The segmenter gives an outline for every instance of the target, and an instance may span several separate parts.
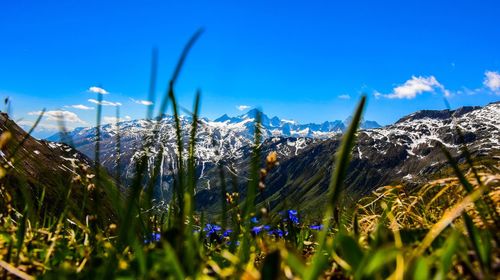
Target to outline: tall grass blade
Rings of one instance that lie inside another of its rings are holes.
[[[119,187],[121,184],[121,143],[120,116],[120,111],[119,106],[116,106],[116,143],[115,147],[116,151],[116,171],[115,178]]]
[[[198,127],[198,118],[200,102],[200,91],[198,90],[195,97],[192,119],[190,138],[188,154],[188,171],[187,176],[188,182],[188,194],[192,200],[190,204],[191,206],[187,215],[190,220],[190,224],[192,224],[195,205],[194,201],[194,197],[196,182],[196,163],[195,159],[196,139],[196,135]]]
[[[463,217],[469,237],[470,241],[471,242],[484,274],[488,275],[490,271],[491,260],[490,257],[490,243],[484,241],[478,229],[474,224],[472,220],[466,212],[464,212]]]
[[[21,221],[20,219],[19,225],[16,236],[17,242],[16,246],[17,254],[15,262],[17,266],[18,264],[19,266],[20,257],[22,253],[22,250],[24,243],[26,232],[26,227],[28,212],[28,206],[25,206],[25,208],[22,214]]]
[[[167,92],[167,95],[172,90],[178,77],[189,52],[204,31],[203,29],[199,29],[199,30],[195,32],[185,46],[179,58],[176,66],[170,80]],[[161,104],[159,111],[159,116],[163,115],[164,111],[165,112],[168,100],[167,98],[164,98]]]
[[[459,202],[445,212],[439,221],[433,225],[427,234],[417,248],[413,252],[413,258],[422,255],[425,251],[440,234],[446,228],[458,217],[460,217],[466,208],[469,204],[473,203],[481,197],[484,192],[488,190],[488,186],[481,186],[468,195]]]
[[[473,192],[474,188],[470,182],[466,179],[464,175],[459,168],[457,163],[452,156],[448,150],[442,144],[441,149],[448,161],[448,162],[452,167],[455,174],[466,191],[468,193]],[[488,221],[488,217],[494,218],[496,210],[491,210],[488,206],[483,199],[478,199],[480,200],[474,201],[474,203],[482,219],[485,226],[492,227],[496,230],[494,231],[497,232],[499,224],[492,225]],[[498,242],[498,233],[496,235],[497,240]]]
[[[334,215],[334,209],[336,209],[343,185],[350,159],[350,154],[356,139],[355,135],[359,126],[366,101],[366,96],[362,96],[357,106],[349,127],[342,137],[342,141],[337,154],[335,163],[333,167],[332,175],[329,186],[328,202],[323,221],[323,228],[319,236],[318,241],[319,244],[313,257],[311,266],[305,271],[304,278],[310,280],[317,279],[326,264],[327,259],[324,252],[326,244],[328,232],[330,228],[331,219]],[[340,227],[341,229],[341,225],[336,225]]]
[[[351,152],[355,144],[356,137],[356,133],[359,126],[366,101],[366,96],[362,96],[359,102],[347,131],[343,135],[341,144],[339,150],[337,154],[336,160],[329,186],[329,202],[333,207],[337,207],[338,202],[342,189],[349,165],[350,160],[351,156]]]
[[[11,157],[14,158],[20,148],[23,146],[27,139],[29,139],[29,138],[40,122],[46,110],[44,107],[38,116],[35,122],[24,137],[22,139],[13,150],[12,155]]]
[[[244,224],[243,237],[241,241],[240,256],[240,262],[245,263],[249,261],[250,257],[250,243],[251,239],[250,232],[250,215],[255,209],[255,201],[258,189],[259,179],[259,170],[261,158],[261,120],[262,116],[260,111],[258,111],[255,117],[254,134],[254,140],[250,165],[250,172],[246,197],[245,199],[242,220]]]
[[[452,262],[456,252],[458,248],[458,242],[460,236],[457,231],[453,231],[451,235],[447,239],[445,243],[441,249],[441,254],[439,264],[438,271],[434,279],[446,279],[449,272],[452,267]]]

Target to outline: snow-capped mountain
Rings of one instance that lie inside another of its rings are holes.
[[[336,134],[341,133],[346,129],[350,118],[343,122],[339,120],[333,121],[328,121],[318,124],[315,123],[301,124],[293,120],[281,119],[275,116],[271,118],[264,114],[262,114],[261,124],[266,131],[265,136],[278,136],[301,137],[324,138],[329,138]],[[252,109],[245,114],[235,117],[230,117],[226,114],[214,120],[214,122],[232,125],[238,124],[246,126],[249,132],[253,129],[253,125],[258,111],[257,109]],[[361,125],[362,128],[370,128],[381,127],[378,123],[374,121],[364,121]]]
[[[412,186],[421,185],[430,179],[441,178],[454,175],[441,149],[441,144],[457,159],[458,163],[466,166],[462,147],[466,147],[475,163],[493,172],[500,167],[500,101],[483,107],[464,107],[454,110],[431,111],[431,110],[420,111],[402,118],[394,124],[380,128],[361,130],[358,134],[358,141],[353,150],[352,158],[346,181],[346,195],[354,200],[382,186],[401,184],[411,191]],[[340,143],[340,135],[330,139],[310,144],[297,156],[290,157],[279,155],[280,166],[268,176],[265,191],[259,195],[259,201],[264,201],[273,208],[281,208],[285,203],[299,205],[302,209],[313,212],[324,205],[333,163],[333,157]],[[280,150],[277,145],[268,141],[264,151]],[[275,143],[287,143],[284,139]],[[456,130],[461,130],[463,138]]]
[[[353,157],[347,180],[347,188],[351,194],[365,194],[380,186],[391,183],[415,184],[444,169],[448,165],[437,144],[441,143],[457,156],[460,145],[465,144],[474,157],[488,157],[498,162],[500,151],[500,103],[493,103],[483,107],[463,107],[456,110],[420,111],[402,118],[394,124],[374,129],[375,124],[365,120],[358,135],[358,143],[353,151]],[[264,155],[271,151],[277,151],[280,166],[269,175],[266,190],[259,195],[259,201],[265,201],[277,207],[286,199],[313,205],[321,205],[330,177],[334,154],[340,143],[341,134],[350,120],[305,125],[275,117],[271,118],[263,115],[261,128],[263,137],[262,149]],[[138,120],[101,126],[101,163],[114,175],[120,158],[118,170],[124,182],[130,180],[134,174],[136,163],[143,155],[147,155],[149,175],[153,172],[155,161],[160,165],[157,193],[159,197],[168,198],[171,192],[172,176],[177,169],[176,165],[177,149],[174,119],[167,116],[158,121]],[[209,211],[216,209],[220,198],[218,164],[222,164],[228,174],[234,174],[240,188],[244,189],[247,178],[248,161],[250,157],[256,111],[252,110],[238,117],[222,116],[215,120],[200,119],[198,123],[196,153],[198,182],[196,199],[199,208]],[[90,157],[94,157],[95,137],[96,128],[81,128],[68,133],[75,147]],[[188,117],[180,117],[184,143],[188,142],[192,120]],[[120,154],[118,158],[116,146],[118,131],[121,143]],[[457,127],[463,132],[464,144],[456,132]],[[148,142],[153,144],[146,152],[141,147]],[[184,145],[184,155],[188,154]]]
[[[170,191],[171,175],[176,170],[175,161],[177,153],[175,122],[172,116],[166,116],[158,121],[154,120],[137,120],[122,122],[117,125],[109,124],[101,126],[100,161],[112,174],[116,174],[117,166],[122,178],[125,182],[134,176],[137,162],[144,154],[148,156],[148,171],[152,172],[156,159],[160,160],[161,170],[159,183],[162,195]],[[224,115],[212,121],[205,119],[199,119],[196,137],[196,157],[199,168],[198,172],[201,179],[205,179],[204,175],[208,169],[213,168],[220,160],[236,162],[245,157],[244,148],[253,144],[255,121],[258,111],[254,109],[242,115],[235,117]],[[306,142],[313,142],[332,137],[342,132],[346,127],[342,121],[325,122],[321,124],[300,124],[294,121],[286,120],[275,117],[269,118],[266,114],[261,114],[261,130],[263,139],[275,137],[288,137],[298,139],[296,144],[290,144],[282,152],[298,154],[298,151],[304,148]],[[57,134],[47,139],[53,141],[63,141],[75,147],[91,158],[95,157],[96,128],[78,128],[64,136]],[[187,144],[192,123],[191,117],[180,116],[180,121],[186,145]],[[148,150],[141,149],[142,144],[147,142],[154,143]],[[118,134],[120,139],[120,157],[117,156],[117,146]],[[210,189],[210,180],[206,181],[206,187]],[[371,126],[377,122],[369,122]],[[293,139],[289,143],[296,143]],[[187,153],[186,146],[183,152]],[[158,158],[161,150],[161,159]],[[310,138],[305,140],[300,138]],[[121,162],[117,161],[118,157]]]

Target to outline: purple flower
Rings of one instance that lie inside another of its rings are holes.
[[[254,216],[254,217],[251,218],[250,221],[255,224],[257,224],[259,222],[258,218]]]
[[[204,231],[220,231],[222,228],[219,226],[215,224],[206,224],[205,229],[204,227]]]
[[[269,235],[274,235],[278,237],[283,237],[284,233],[281,229],[277,229],[269,231]]]
[[[215,224],[206,224],[205,228],[202,230],[206,232],[206,236],[209,237],[213,235],[217,234],[217,232],[222,230],[223,229],[219,226]]]
[[[298,212],[295,210],[291,210],[293,209],[289,210],[288,211],[288,217],[291,222],[295,224],[298,224],[299,223]]]
[[[145,238],[144,243],[147,244],[155,242],[159,242],[161,238],[161,234],[159,233],[152,233],[150,237],[151,238]]]
[[[256,226],[252,228],[251,231],[254,235],[256,235],[260,233],[262,231],[263,227],[264,226]]]
[[[229,229],[227,230],[225,230],[223,234],[224,237],[229,237],[233,231],[234,230]]]
[[[312,225],[308,227],[313,230],[318,230],[318,231],[323,229],[323,225],[319,224],[320,225]]]
[[[160,241],[161,235],[160,233],[152,233],[152,239],[155,243],[156,242]]]

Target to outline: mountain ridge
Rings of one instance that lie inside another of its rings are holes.
[[[437,143],[441,143],[456,155],[461,144],[455,131],[457,127],[462,130],[466,144],[474,155],[496,156],[500,148],[499,138],[500,103],[493,103],[482,107],[465,107],[454,110],[422,110],[401,118],[397,123],[377,128],[361,129],[358,133],[358,143],[353,151],[353,158],[347,181],[348,190],[353,194],[367,194],[378,186],[394,182],[414,182],[442,169],[446,164],[441,155]],[[324,196],[321,190],[326,190],[333,157],[341,139],[341,130],[337,130],[337,121],[330,127],[328,122],[308,127],[302,131],[298,124],[281,119],[279,129],[271,124],[272,118],[266,117],[269,122],[261,126],[263,138],[262,149],[265,153],[276,151],[281,164],[275,174],[269,176],[269,188],[264,191],[269,197],[259,197],[264,202],[274,197],[279,200],[285,196],[299,200],[307,196],[314,202]],[[197,193],[197,207],[208,211],[217,207],[216,200],[220,199],[218,166],[223,165],[228,173],[237,174],[239,188],[244,194],[249,160],[253,143],[254,115],[251,113],[232,118],[224,114],[218,122],[200,118],[196,140],[196,174],[198,178]],[[176,167],[177,152],[175,134],[175,126],[171,117],[159,120],[157,139],[152,131],[155,121],[137,120],[119,123],[119,128],[122,146],[120,157],[123,165],[120,170],[123,183],[132,178],[137,160],[143,156],[147,156],[149,173],[153,168],[157,158],[161,161],[161,172],[157,181],[156,196],[167,201],[171,195]],[[111,172],[116,173],[116,146],[117,126],[108,124],[101,127],[101,163]],[[94,155],[95,127],[69,132],[75,146],[90,157]],[[189,116],[180,118],[184,140],[188,141],[191,125]],[[289,194],[285,191],[295,189],[302,183],[307,185],[314,194],[296,190]],[[146,150],[140,148],[145,140],[155,143]],[[187,149],[182,152],[187,156]],[[323,133],[321,129],[329,131]]]
[[[51,206],[44,209],[47,213],[59,215],[66,207],[70,210],[82,215],[79,219],[84,220],[86,215],[90,213],[97,215],[99,224],[106,225],[116,220],[116,212],[107,193],[102,189],[98,189],[94,186],[108,184],[112,188],[116,187],[114,180],[104,172],[100,172],[98,183],[95,173],[95,164],[91,159],[67,144],[35,139],[28,134],[4,113],[0,113],[0,135],[9,135],[10,140],[2,144],[0,151],[0,163],[4,166],[0,168],[3,173],[0,178],[3,187],[7,188],[8,193],[16,195],[12,200],[14,204],[24,202],[27,194],[32,195],[31,199],[36,206],[43,200],[44,204]],[[91,208],[94,198],[99,201],[100,209]],[[72,195],[65,199],[68,193]],[[0,196],[3,195],[0,189]]]

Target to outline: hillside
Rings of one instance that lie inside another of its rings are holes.
[[[445,171],[447,164],[437,144],[442,143],[455,155],[463,143],[467,146],[474,158],[499,159],[499,138],[500,103],[493,103],[483,107],[463,107],[456,110],[423,110],[404,117],[392,125],[376,128],[362,129],[358,135],[358,143],[354,150],[347,180],[347,194],[353,199],[367,194],[382,185],[393,183],[403,183],[409,187],[423,183]],[[265,191],[257,199],[268,201],[271,208],[282,207],[290,201],[298,202],[304,208],[314,208],[322,204],[330,176],[331,165],[345,125],[340,121],[316,125],[302,126],[293,122],[263,115],[262,130],[264,141],[262,145],[263,155],[273,151],[277,152],[280,166],[270,174]],[[198,209],[217,213],[221,198],[218,165],[224,166],[227,175],[236,174],[237,188],[244,193],[253,135],[253,129],[256,110],[237,117],[223,116],[213,121],[200,119],[196,152],[198,183],[196,193]],[[144,140],[154,143],[147,152],[149,173],[162,150],[161,169],[155,194],[159,198],[170,199],[176,154],[174,122],[170,116],[160,120],[157,140],[153,139],[155,121],[138,120],[119,123],[121,150],[120,158],[122,179],[126,182],[133,178],[136,160],[145,152],[139,148]],[[105,168],[114,174],[116,166],[116,154],[117,126],[108,124],[102,127],[101,161]],[[94,154],[95,128],[75,129],[69,134],[77,149],[90,156]],[[181,117],[181,124],[187,140],[191,124],[190,117]],[[462,144],[455,128],[462,130],[464,140]],[[314,134],[296,134],[304,130],[314,131]],[[370,126],[369,120],[363,126]]]
[[[430,111],[421,111],[403,118],[394,124],[382,128],[363,130],[358,133],[358,142],[353,151],[352,159],[346,180],[346,195],[354,200],[370,193],[378,187],[390,184],[403,184],[408,188],[425,183],[431,179],[449,175],[449,165],[438,144],[443,144],[454,156],[458,156],[461,146],[467,147],[474,161],[498,162],[500,158],[500,103],[493,103],[483,107],[464,107],[456,110]],[[275,207],[293,203],[305,210],[313,211],[324,204],[334,155],[340,143],[340,136],[311,145],[298,156],[290,157],[282,156],[279,168],[272,173],[268,179],[267,187],[261,198],[269,201]],[[269,144],[268,150],[280,150],[273,144]],[[456,129],[460,129],[463,135],[461,140]],[[464,163],[463,153],[458,162]]]
[[[177,155],[177,149],[175,129],[175,122],[172,116],[165,116],[158,121],[154,120],[137,120],[121,122],[117,124],[106,124],[101,127],[101,150],[100,163],[112,174],[116,174],[118,168],[122,182],[129,183],[134,177],[137,161],[146,153],[148,157],[148,171],[151,175],[156,160],[160,156],[161,167],[156,190],[156,196],[168,199],[172,192],[173,176],[177,169],[175,162]],[[254,109],[234,118],[224,115],[212,121],[207,119],[200,119],[198,124],[196,150],[197,172],[200,181],[198,190],[210,189],[215,183],[212,173],[216,165],[222,162],[233,165],[239,171],[245,172],[247,168],[240,165],[246,160],[248,148],[253,143],[255,118],[258,111]],[[284,137],[295,143],[283,147],[282,154],[299,154],[301,150],[311,143],[330,138],[341,133],[346,129],[346,123],[338,120],[319,124],[300,124],[294,121],[272,117],[262,114],[262,130],[263,139],[272,139],[278,137]],[[65,139],[57,134],[47,139],[53,141],[65,140],[87,156],[93,159],[96,137],[96,128],[78,128],[69,132]],[[180,121],[185,144],[188,140],[192,121],[191,117],[181,116]],[[120,143],[120,166],[117,168],[117,147],[118,135]],[[362,126],[372,127],[380,125],[373,121],[365,121]],[[150,143],[148,150],[139,149],[145,143]],[[186,144],[183,152],[187,153]]]
[[[112,207],[107,193],[101,187],[105,184],[115,187],[112,179],[101,171],[99,182],[97,180],[93,161],[75,149],[65,144],[41,140],[37,140],[30,136],[5,114],[0,113],[0,134],[3,140],[0,155],[2,166],[1,186],[6,189],[8,193],[15,194],[12,198],[2,197],[3,207],[7,207],[11,203],[20,205],[31,200],[35,208],[39,210],[42,217],[46,213],[53,215],[58,215],[65,209],[73,213],[80,213],[81,217],[75,217],[83,221],[88,213],[96,213],[101,224],[106,224],[115,219],[115,211]],[[98,199],[99,207],[95,208],[96,198]],[[40,210],[42,204],[46,206]]]

